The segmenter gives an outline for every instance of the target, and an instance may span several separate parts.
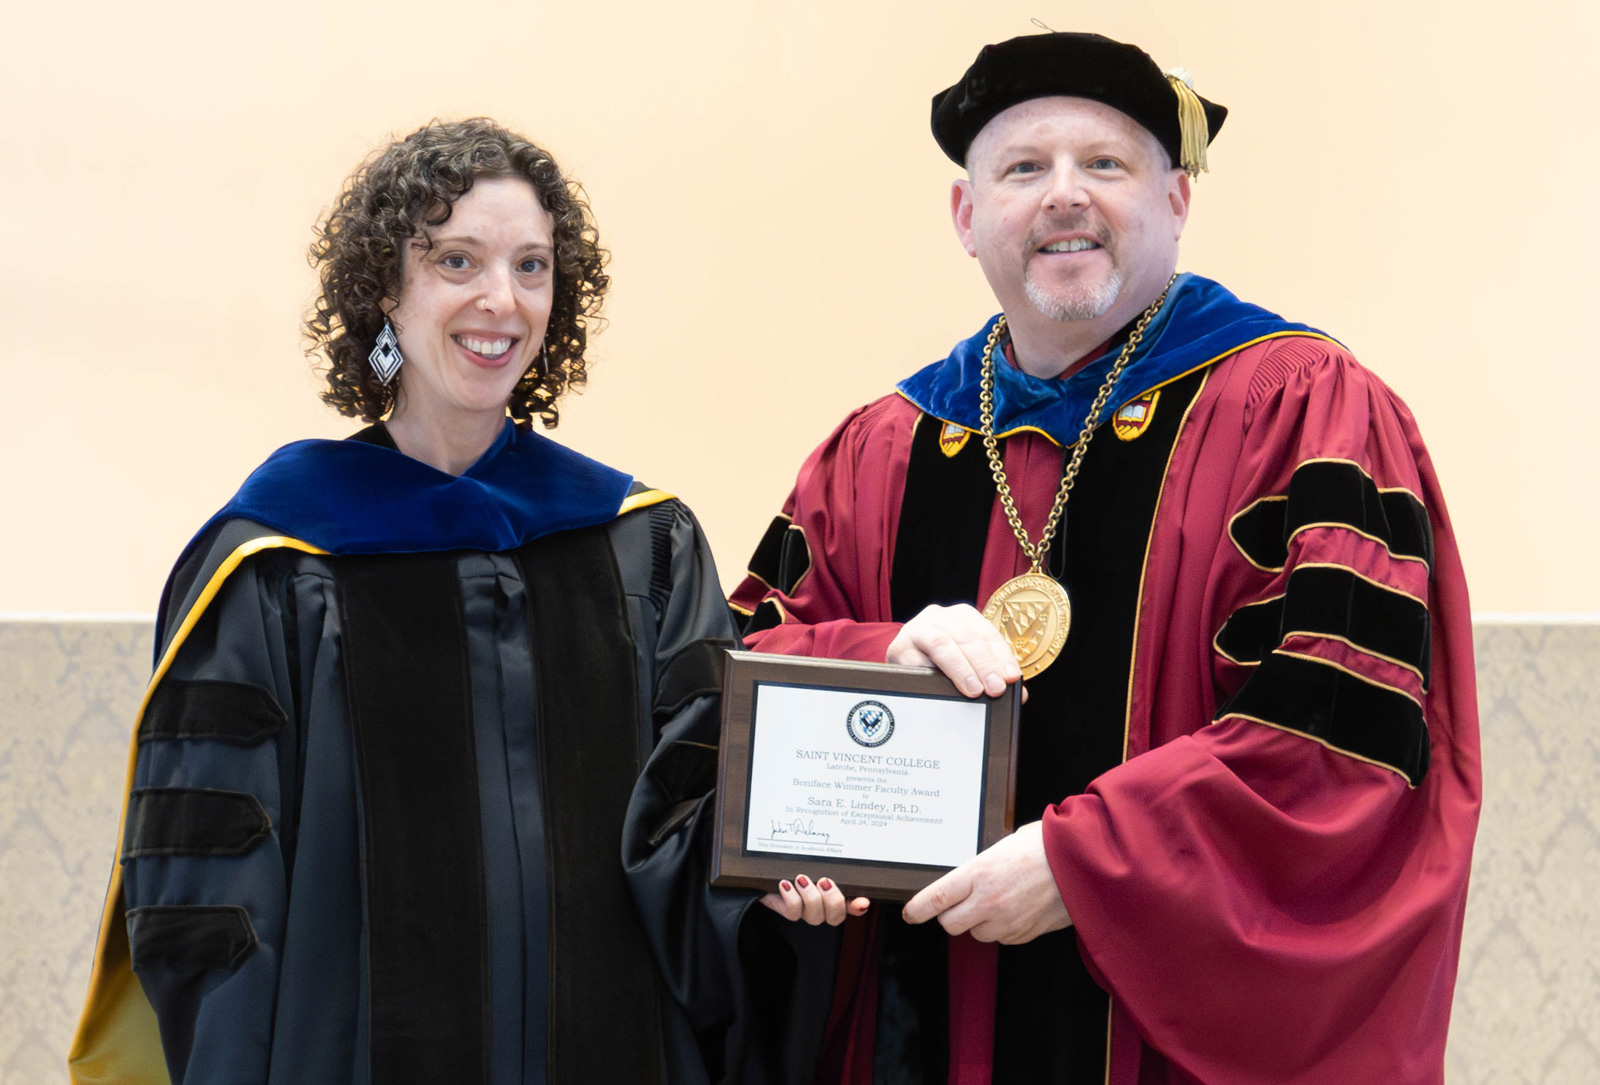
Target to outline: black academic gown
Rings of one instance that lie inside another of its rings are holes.
[[[223,517],[210,526],[174,575],[163,610],[162,664],[140,722],[123,849],[123,890],[111,921],[126,920],[129,962],[159,1026],[162,1059],[174,1082],[745,1082],[805,1080],[826,1007],[832,965],[826,935],[775,921],[746,894],[710,891],[705,878],[718,729],[721,651],[733,634],[704,539],[686,507],[634,483],[611,518],[504,549],[332,554],[252,519]],[[76,1081],[158,1080],[129,1038],[140,1014],[114,997],[115,938],[104,935],[94,990],[73,1056]]]

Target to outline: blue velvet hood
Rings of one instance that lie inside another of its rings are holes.
[[[1328,336],[1305,325],[1290,322],[1269,311],[1241,300],[1212,280],[1185,272],[1177,277],[1162,308],[1150,322],[1137,353],[1125,368],[1100,420],[1107,421],[1119,407],[1138,396],[1262,339],[1288,335]],[[1064,446],[1075,442],[1094,398],[1118,355],[1113,349],[1065,379],[1040,379],[1006,363],[995,366],[995,432],[1000,436],[1031,429]],[[928,366],[896,386],[899,392],[925,413],[973,431],[981,430],[979,396],[983,352],[998,313],[975,335],[957,345],[947,358]]]
[[[632,485],[632,477],[579,454],[539,434],[518,428],[508,419],[492,446],[464,473],[455,477],[389,448],[354,440],[301,440],[278,449],[248,477],[236,494],[195,536],[198,541],[218,522],[235,518],[251,520],[335,554],[369,554],[473,549],[493,552],[513,549],[541,536],[615,519]]]

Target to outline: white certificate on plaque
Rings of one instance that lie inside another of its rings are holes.
[[[749,851],[948,867],[956,866],[974,857],[980,849],[987,725],[986,707],[982,702],[956,698],[911,696],[760,682],[756,688],[752,730],[745,846]]]

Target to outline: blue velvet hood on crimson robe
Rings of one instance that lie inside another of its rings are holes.
[[[1101,417],[1103,422],[1127,401],[1262,339],[1285,335],[1327,336],[1305,325],[1293,323],[1261,307],[1241,301],[1219,283],[1185,272],[1173,283],[1166,302],[1151,320],[1134,358],[1127,364]],[[1066,378],[1040,379],[1006,363],[995,366],[995,433],[1000,436],[1027,429],[1040,431],[1062,446],[1075,442],[1094,399],[1118,355],[1112,350]],[[958,344],[944,360],[931,364],[897,385],[899,392],[925,413],[974,431],[980,431],[979,389],[984,350],[998,313],[977,334]]]

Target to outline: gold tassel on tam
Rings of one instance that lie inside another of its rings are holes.
[[[1191,177],[1197,179],[1200,172],[1208,172],[1207,149],[1210,137],[1207,119],[1202,103],[1192,88],[1192,75],[1184,68],[1174,68],[1164,73],[1178,100],[1181,144],[1181,165]]]

